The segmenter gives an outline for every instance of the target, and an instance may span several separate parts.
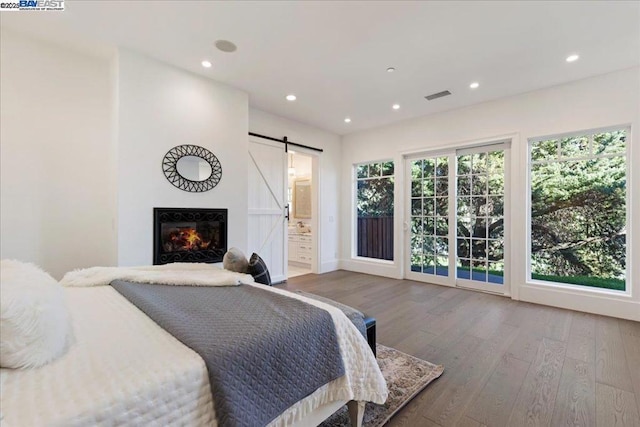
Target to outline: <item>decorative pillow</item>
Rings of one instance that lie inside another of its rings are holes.
[[[249,268],[248,273],[251,274],[256,282],[270,286],[272,285],[270,275],[266,264],[262,258],[257,254],[253,253],[249,261]]]
[[[0,265],[0,368],[30,368],[45,365],[60,356],[66,351],[71,331],[71,325],[63,288],[56,280],[35,265],[12,260],[1,260]]]
[[[243,273],[248,273],[249,263],[244,253],[238,248],[232,247],[225,254],[223,258],[223,268],[234,272]]]

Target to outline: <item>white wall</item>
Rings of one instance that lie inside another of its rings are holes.
[[[248,215],[247,210],[248,97],[246,93],[126,50],[120,50],[118,61],[119,132],[118,141],[118,264],[123,265],[152,264],[153,207],[227,208],[229,212],[228,223],[228,247],[236,246],[246,252]],[[214,189],[203,193],[189,193],[174,187],[164,176],[161,166],[164,155],[173,147],[182,144],[193,144],[207,148],[218,157],[222,167],[222,179]]]
[[[402,173],[403,153],[450,146],[464,146],[479,140],[494,140],[507,134],[512,138],[511,165],[512,226],[511,273],[511,295],[517,299],[640,320],[640,244],[638,240],[640,233],[640,155],[638,129],[640,125],[640,69],[634,68],[453,111],[410,120],[392,125],[343,136],[342,165],[343,183],[341,187],[341,222],[344,236],[353,236],[353,195],[352,168],[355,163],[385,159],[396,160],[395,233],[395,262],[390,264],[362,261],[351,258],[351,239],[343,239],[341,249],[341,267],[357,271],[365,271],[392,277],[403,277],[403,271],[401,263],[403,247],[402,223],[404,211],[403,178]],[[631,176],[627,178],[633,189],[632,206],[631,243],[634,258],[627,261],[631,271],[631,295],[615,296],[587,291],[573,291],[552,288],[526,283],[526,216],[527,142],[528,138],[630,123],[632,127],[630,164]]]
[[[318,225],[313,228],[314,238],[319,240],[319,252],[313,252],[313,259],[318,261],[317,272],[322,273],[338,269],[339,233],[338,223],[339,207],[340,175],[340,165],[341,151],[340,136],[326,131],[251,108],[249,112],[249,128],[251,132],[279,138],[287,136],[290,141],[317,148],[321,148],[325,151],[315,158],[319,167],[315,168],[319,173],[319,179],[313,178],[314,185],[312,189],[312,196],[319,192],[319,206],[314,205],[314,214],[318,219]],[[308,154],[314,153],[294,147],[289,148]]]
[[[112,122],[112,86],[109,60],[76,52],[40,41],[32,40],[14,32],[2,30],[0,44],[0,62],[2,67],[0,75],[0,154],[1,162],[0,195],[1,257],[34,262],[58,278],[70,269],[97,265],[114,265],[116,260],[114,161]]]

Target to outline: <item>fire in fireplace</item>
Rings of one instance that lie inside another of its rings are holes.
[[[208,248],[214,238],[219,239],[219,236],[208,237],[204,237],[196,230],[192,224],[182,224],[178,225],[170,224],[171,225],[164,224],[162,234],[163,249],[165,252],[184,251],[196,251]]]
[[[221,262],[227,247],[227,209],[160,208],[154,208],[154,264],[164,264],[174,262]]]

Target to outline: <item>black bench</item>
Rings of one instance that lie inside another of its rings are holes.
[[[295,293],[329,304],[340,309],[353,321],[351,317],[354,313],[361,314],[358,310],[333,300],[303,291],[296,289]],[[365,314],[362,314],[366,330],[366,335],[367,341],[375,357],[376,355],[376,319]]]

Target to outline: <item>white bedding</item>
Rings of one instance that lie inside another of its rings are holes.
[[[2,381],[0,402],[3,426],[85,426],[89,425],[152,426],[182,425],[195,426],[215,426],[215,416],[205,364],[199,356],[161,328],[109,286],[85,288],[66,288],[73,324],[75,340],[66,354],[49,365],[31,370],[1,370]],[[345,367],[346,375],[322,387],[310,396],[294,405],[269,425],[285,426],[297,421],[325,403],[340,400],[354,400],[384,402],[387,396],[386,383],[366,342],[351,322],[337,308],[297,295],[292,296],[330,311],[335,323]],[[285,292],[278,289],[266,288],[275,292]]]
[[[161,328],[109,286],[89,288],[65,288],[72,319],[75,341],[65,355],[48,365],[30,370],[2,370],[3,381],[0,405],[3,417],[3,426],[19,427],[26,426],[83,426],[106,425],[138,426],[155,425],[211,425],[213,421],[213,409],[208,378],[204,361],[194,352]]]
[[[122,280],[132,282],[154,284],[166,284],[180,286],[236,286],[240,284],[254,283],[252,275],[229,271],[214,265],[203,263],[172,263],[163,265],[126,267],[93,267],[67,272],[60,282],[63,286],[74,287],[85,287],[106,286],[115,280]]]

